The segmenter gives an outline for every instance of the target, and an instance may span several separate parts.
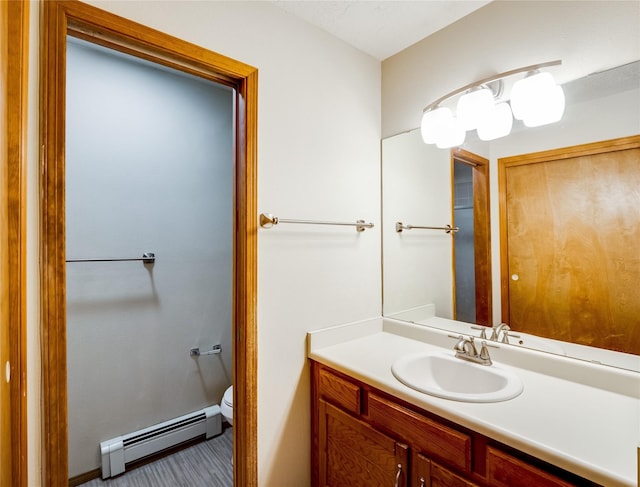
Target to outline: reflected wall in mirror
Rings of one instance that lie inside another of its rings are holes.
[[[436,231],[417,233],[408,232],[396,233],[394,226],[396,221],[417,225],[453,225],[452,160],[454,152],[425,145],[418,129],[382,140],[383,220],[383,312],[387,316],[474,334],[468,326],[463,330],[455,319],[453,248],[452,235]],[[527,128],[517,125],[509,136],[489,142],[482,142],[468,135],[462,149],[488,159],[490,164],[491,252],[493,313],[489,325],[502,322],[498,172],[498,159],[636,135],[640,133],[640,61],[563,84],[567,103],[564,117],[560,122],[543,127]],[[523,334],[517,343],[535,348],[640,371],[640,357],[567,342],[568,336],[558,336],[546,341],[533,335]],[[629,283],[630,289],[640,289],[640,282]],[[629,202],[629,207],[640,207],[640,202]],[[637,259],[629,265],[640,265]]]

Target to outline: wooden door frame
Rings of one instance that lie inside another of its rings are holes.
[[[0,319],[2,348],[0,352],[3,387],[5,385],[5,362],[10,365],[8,392],[8,401],[3,400],[1,414],[3,424],[0,441],[3,451],[0,457],[0,485],[7,481],[13,486],[26,486],[28,473],[27,454],[26,338],[26,175],[28,91],[29,20],[29,2],[2,2],[0,16],[2,24],[2,70],[0,85],[4,99],[1,110],[3,139],[0,171],[4,171],[0,180],[5,185],[0,191],[3,217],[1,233],[6,251],[2,253],[2,279],[7,279],[0,298],[8,314],[8,320],[4,316]]]
[[[66,37],[70,35],[233,87],[236,94],[236,113],[234,249],[234,321],[233,325],[234,429],[234,484],[239,487],[257,487],[257,339],[256,334],[257,256],[257,70],[250,66],[147,27],[74,0],[68,1],[51,0],[42,3],[41,75],[41,269],[43,420],[43,459],[42,484],[51,487],[68,486],[68,450],[67,427],[65,247],[65,139]]]
[[[509,286],[510,282],[507,226],[508,222],[506,185],[507,181],[507,169],[511,167],[568,159],[572,158],[640,147],[640,135],[632,136],[555,149],[532,153],[513,156],[498,159],[498,177],[500,232],[500,267],[501,289],[501,321],[509,324]]]
[[[452,195],[454,191],[454,167],[456,161],[472,166],[473,181],[474,231],[475,296],[476,304],[476,323],[488,326],[492,325],[492,290],[491,257],[490,201],[489,170],[489,160],[461,148],[456,148],[451,150],[451,173]],[[455,234],[452,243],[453,306],[454,318],[456,311],[455,248]],[[454,221],[454,207],[452,203],[452,221]]]

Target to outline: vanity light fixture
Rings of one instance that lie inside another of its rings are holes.
[[[467,131],[476,130],[479,138],[485,141],[493,140],[507,135],[512,131],[513,119],[522,120],[525,126],[534,127],[559,121],[564,113],[565,103],[564,93],[561,86],[556,84],[551,73],[539,71],[543,68],[562,64],[557,60],[512,70],[469,84],[442,97],[424,108],[421,126],[421,133],[425,144],[435,144],[439,148],[448,148],[461,145],[464,141]],[[508,96],[503,95],[506,78],[524,74],[523,78],[515,82]],[[441,105],[458,95],[462,95],[458,99],[455,116],[451,108]]]

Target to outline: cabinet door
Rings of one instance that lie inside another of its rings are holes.
[[[415,458],[412,473],[416,487],[478,487],[477,485],[441,466],[419,453]]]
[[[432,463],[431,470],[431,487],[477,487],[477,485],[469,481],[445,468],[435,463]]]
[[[319,478],[321,487],[407,487],[408,447],[377,431],[365,423],[356,419],[321,399],[319,405],[319,436],[318,440],[319,456]]]

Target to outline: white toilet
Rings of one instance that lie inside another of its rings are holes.
[[[231,386],[226,389],[220,404],[221,413],[223,417],[229,424],[229,425],[233,425],[233,386]]]

